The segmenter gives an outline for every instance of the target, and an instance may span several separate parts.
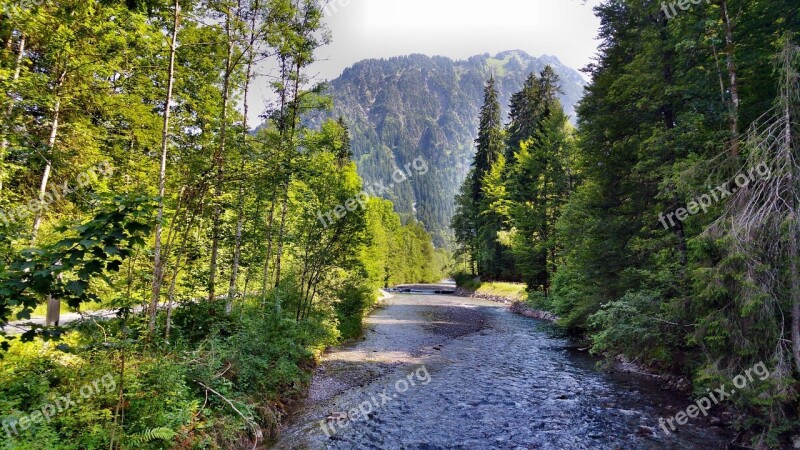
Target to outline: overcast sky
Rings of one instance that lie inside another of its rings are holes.
[[[333,42],[319,51],[317,55],[320,60],[311,72],[321,80],[337,78],[345,68],[363,59],[389,57],[417,53],[446,56],[459,59],[488,52],[494,54],[506,50],[520,49],[534,56],[555,55],[566,65],[578,69],[588,64],[596,53],[599,22],[591,8],[601,0],[331,0],[326,11],[327,22],[332,34]],[[253,93],[257,105],[269,96],[267,85],[260,85]]]

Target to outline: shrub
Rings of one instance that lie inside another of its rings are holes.
[[[480,278],[476,276],[462,271],[451,274],[457,286],[468,290],[475,291],[481,286]]]
[[[351,339],[361,336],[364,313],[375,304],[375,295],[373,290],[369,286],[362,282],[350,279],[344,282],[342,286],[337,292],[338,301],[334,305],[339,324],[338,328],[341,334],[342,339]]]
[[[175,336],[181,338],[190,344],[195,344],[200,342],[210,336],[217,334],[229,335],[237,325],[231,316],[228,316],[225,311],[223,302],[201,302],[197,303],[187,303],[176,309],[173,316],[172,322]]]

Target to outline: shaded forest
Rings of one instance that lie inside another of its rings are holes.
[[[569,125],[557,97],[560,82],[551,69],[531,74],[522,90],[511,98],[509,122],[501,117],[495,79],[488,81],[472,169],[457,198],[458,211],[454,219],[461,282],[477,274],[484,280],[522,281],[527,285],[529,306],[555,313],[561,326],[584,339],[594,353],[629,361],[653,371],[689,377],[694,394],[699,397],[761,363],[770,368],[771,377],[733,396],[741,442],[760,448],[789,446],[789,432],[797,428],[797,382],[800,371],[800,276],[798,272],[798,197],[800,108],[798,36],[789,33],[800,28],[796,2],[715,0],[672,11],[654,2],[611,0],[595,9],[602,22],[600,55],[586,70],[593,80],[578,107],[578,127]]]

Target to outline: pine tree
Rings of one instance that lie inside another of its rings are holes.
[[[476,205],[482,202],[483,196],[483,178],[497,159],[503,152],[505,148],[503,140],[503,128],[500,104],[498,100],[495,77],[491,76],[484,90],[484,103],[480,112],[480,121],[476,146],[476,154],[472,163],[473,171],[471,176],[472,200]]]
[[[506,159],[509,164],[515,163],[515,152],[520,148],[520,144],[525,140],[533,136],[537,128],[537,124],[542,114],[544,105],[540,102],[541,98],[541,84],[535,73],[531,73],[526,80],[521,91],[513,95],[511,99],[510,110],[510,121],[507,133],[508,140],[507,142]]]
[[[508,147],[514,163],[509,169],[507,184],[512,206],[510,210],[512,228],[513,252],[523,279],[532,291],[540,291],[545,297],[549,294],[552,274],[556,269],[555,223],[568,194],[566,169],[569,140],[566,116],[557,98],[559,91],[559,79],[549,65],[537,77],[532,74],[524,88],[515,98],[517,109],[513,108],[510,134],[514,135],[510,145],[519,140],[518,147]]]

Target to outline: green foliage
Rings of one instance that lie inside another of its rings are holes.
[[[462,271],[459,271],[452,274],[452,277],[458,287],[462,287],[473,290],[473,287],[476,288],[479,286],[479,279],[474,275],[470,273]]]
[[[210,336],[222,333],[224,335],[233,329],[234,322],[234,318],[225,313],[224,306],[219,302],[211,303],[200,302],[196,303],[189,303],[174,312],[173,320],[173,325],[176,330],[176,336],[179,336],[189,344],[197,344]]]
[[[42,249],[26,249],[14,256],[9,255],[0,265],[0,324],[8,324],[12,311],[21,307],[16,313],[16,319],[29,319],[31,313],[44,297],[51,295],[64,300],[72,308],[79,309],[82,303],[99,302],[96,290],[92,288],[92,282],[98,278],[110,282],[106,274],[118,272],[126,258],[130,257],[135,248],[144,244],[144,237],[150,231],[149,215],[153,208],[148,199],[117,197],[102,202],[92,220],[72,227],[63,226],[58,229],[69,236]],[[20,337],[24,341],[31,341],[38,333],[47,338],[57,337],[58,333],[52,333],[46,330],[39,332],[42,327],[34,325]]]
[[[434,249],[431,238],[422,224],[413,221],[405,225],[401,225],[400,217],[394,212],[392,203],[386,200],[372,197],[367,202],[367,232],[369,243],[363,247],[360,260],[369,282],[374,289],[409,283],[437,282],[443,278],[449,261],[449,253],[443,249]]]
[[[798,49],[785,34],[800,26],[791,2],[722,0],[666,18],[658,2],[609,1],[599,5],[601,49],[597,62],[586,68],[593,80],[578,108],[578,131],[571,130],[557,102],[558,78],[550,70],[532,74],[512,98],[505,159],[497,158],[492,169],[484,167],[485,142],[470,176],[481,181],[481,202],[466,184],[455,200],[459,210],[452,222],[464,269],[488,279],[520,277],[529,288],[529,302],[554,312],[568,331],[590,338],[595,352],[611,358],[621,355],[651,369],[693,375],[696,389],[719,386],[761,361],[774,368],[772,377],[734,401],[742,414],[743,441],[754,448],[785,447],[797,425],[797,371],[800,364],[797,257],[796,212],[798,200],[797,149]],[[728,198],[715,198],[699,209],[695,200],[760,164],[781,169],[768,180],[755,180]],[[511,251],[513,264],[506,263],[497,243]],[[685,209],[691,212],[684,220],[667,220]]]
[[[657,292],[638,292],[627,294],[618,301],[609,303],[587,320],[591,329],[596,331],[592,336],[593,352],[600,354],[620,351],[634,361],[649,367],[657,367],[669,369],[675,369],[674,365],[679,356],[676,351],[682,348],[681,336],[682,330],[678,325],[667,322],[660,317],[668,316],[662,311],[661,294]]]
[[[144,432],[129,436],[129,441],[131,445],[137,446],[157,440],[171,441],[176,435],[174,431],[168,428],[153,428],[155,429],[148,430]]]
[[[280,402],[302,393],[316,358],[325,347],[339,343],[342,334],[355,336],[378,288],[394,283],[438,280],[448,263],[447,253],[435,250],[425,226],[395,213],[393,203],[364,198],[345,119],[313,122],[305,115],[331,107],[331,101],[308,73],[317,49],[330,41],[319,2],[280,0],[225,2],[86,1],[64,0],[0,14],[0,260],[0,324],[23,328],[22,340],[0,333],[0,354],[9,353],[0,364],[0,414],[21,414],[39,407],[53,395],[73,390],[94,375],[115,374],[119,388],[36,426],[1,448],[233,448],[247,437],[255,442],[276,431],[283,409]],[[278,76],[268,81],[277,104],[250,110],[252,87],[264,79],[256,64],[275,64]],[[102,309],[104,319],[83,319],[58,327],[61,303],[74,312]],[[16,324],[46,310],[48,326]],[[253,133],[249,121],[255,112],[266,121]],[[102,178],[91,174],[100,165],[109,169]],[[330,210],[336,220],[319,220]],[[47,340],[62,338],[58,348]]]
[[[23,417],[30,415],[48,405],[56,405],[65,396],[81,400],[74,405],[52,415],[52,420],[34,424],[26,430],[17,425],[17,433],[9,440],[4,434],[1,448],[15,449],[22,448],[89,448],[100,445],[109,438],[111,412],[117,392],[99,380],[114,373],[114,366],[108,361],[93,361],[61,352],[51,343],[31,342],[27,343],[15,342],[0,365],[0,409],[3,422],[18,421]],[[73,336],[67,336],[64,341],[71,345],[80,345],[80,341]],[[79,391],[87,385],[92,389],[92,395],[85,397]],[[98,381],[96,390],[91,384]]]
[[[591,337],[594,351],[612,358],[620,354],[646,367],[693,376],[696,392],[721,385],[761,361],[771,368],[774,376],[733,400],[747,419],[740,424],[745,431],[743,440],[755,447],[785,447],[788,431],[796,426],[796,393],[787,387],[796,383],[796,372],[787,361],[791,307],[785,288],[790,275],[783,256],[760,263],[778,238],[756,233],[743,239],[730,211],[740,211],[752,221],[756,206],[782,203],[776,197],[724,198],[685,220],[670,224],[665,215],[691,206],[693,200],[750,168],[755,150],[738,136],[770,108],[777,95],[780,75],[767,64],[778,51],[779,35],[799,25],[787,2],[725,0],[695,8],[668,20],[656,5],[637,2],[607,2],[596,9],[602,20],[603,49],[598,62],[590,67],[593,81],[579,107],[579,140],[573,160],[578,183],[556,224],[556,247],[563,256],[553,279],[552,308],[567,329]],[[761,191],[755,185],[744,194]],[[728,8],[727,22],[721,8]]]
[[[40,442],[55,450],[106,447],[113,433],[126,444],[138,448],[163,448],[164,442],[212,443],[227,448],[256,426],[275,431],[279,418],[274,402],[302,391],[310,377],[308,371],[317,355],[326,347],[338,342],[337,322],[328,314],[316,313],[298,323],[291,311],[273,308],[262,309],[260,298],[248,297],[237,304],[225,330],[215,328],[203,338],[192,332],[193,325],[204,326],[210,321],[195,311],[176,311],[184,326],[173,328],[173,342],[154,352],[138,345],[126,348],[124,354],[109,345],[90,349],[84,346],[96,339],[97,327],[65,335],[64,342],[83,351],[71,355],[58,351],[52,343],[32,342],[15,342],[0,365],[0,419],[18,419],[68,393],[75,397],[83,385],[111,374],[116,382],[111,390],[100,383],[100,393],[54,416],[52,421],[34,426],[0,448],[33,448]],[[114,418],[120,387],[124,393],[125,427],[114,426]],[[117,319],[101,325],[110,331],[117,325]],[[124,378],[119,378],[124,363]]]
[[[556,230],[556,223],[575,183],[572,173],[574,146],[573,131],[558,101],[559,79],[549,65],[539,75],[530,74],[521,91],[513,95],[511,101],[511,121],[507,130],[503,130],[493,78],[486,86],[485,103],[481,111],[476,153],[470,175],[456,199],[457,211],[452,223],[459,249],[457,255],[466,259],[472,270],[489,280],[525,281],[530,291],[539,291],[548,296],[551,289],[551,278],[558,263],[559,248]]]
[[[442,56],[414,55],[361,61],[346,70],[330,83],[329,92],[335,100],[334,109],[324,117],[336,118],[342,115],[350,128],[354,159],[367,186],[388,185],[387,192],[378,194],[394,203],[396,210],[405,218],[413,218],[423,223],[431,235],[436,248],[450,247],[452,241],[451,220],[456,210],[452,194],[468,176],[479,119],[474,113],[483,103],[487,78],[492,72],[496,77],[500,119],[508,118],[509,97],[520,88],[531,70],[540,71],[551,64],[562,78],[564,94],[559,96],[571,116],[575,117],[574,106],[580,99],[585,81],[577,71],[550,57],[534,57],[516,49],[495,55],[483,54],[458,61]],[[430,165],[430,171],[400,183],[390,183],[396,169],[405,170],[405,165],[420,156]]]
[[[362,320],[365,314],[375,303],[375,294],[373,289],[357,280],[351,279],[345,281],[337,293],[338,300],[334,305],[338,319],[338,327],[343,340],[353,339],[361,336],[362,332]]]

